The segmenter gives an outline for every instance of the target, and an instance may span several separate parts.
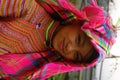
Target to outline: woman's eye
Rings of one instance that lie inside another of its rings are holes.
[[[79,54],[80,53],[76,52],[74,54],[74,60],[77,61],[79,60]]]
[[[74,61],[78,61],[81,62],[83,58],[82,57],[79,52],[76,51],[74,54]]]

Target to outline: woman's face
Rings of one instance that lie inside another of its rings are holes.
[[[78,24],[74,24],[66,26],[61,26],[59,27],[64,27],[60,29],[54,37],[53,40],[53,46],[55,49],[57,51],[64,57],[69,60],[79,61],[84,62],[88,60],[92,54],[93,52],[93,46],[91,44],[89,39],[85,34],[80,28],[80,25]]]

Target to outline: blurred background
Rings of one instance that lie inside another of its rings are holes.
[[[82,71],[77,71],[61,74],[56,75],[51,77],[48,79],[46,80],[120,80],[119,78],[120,70],[120,0],[95,0],[98,2],[99,6],[103,7],[111,16],[113,20],[113,25],[118,28],[117,39],[116,43],[113,46],[111,50],[110,54],[108,54],[106,58],[101,62],[97,64],[97,65],[92,68],[87,69]],[[81,9],[84,5],[89,4],[89,1],[91,0],[68,0],[71,2],[79,9]]]

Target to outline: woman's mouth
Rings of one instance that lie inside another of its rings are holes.
[[[63,53],[64,53],[65,45],[65,39],[61,40],[61,41],[59,45],[61,46],[58,46],[62,52]]]

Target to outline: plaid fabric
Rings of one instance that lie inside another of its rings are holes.
[[[63,9],[63,8],[60,4],[59,5],[57,1],[59,0],[38,0],[39,2],[50,15],[52,18],[61,22],[61,24],[65,24],[73,22],[75,20],[76,20],[77,17],[72,13],[69,11],[65,9]]]
[[[11,54],[13,55],[9,54],[5,55],[0,55],[0,68],[5,72],[3,73],[9,76],[9,78],[13,79],[12,78],[18,79],[22,79],[28,76],[30,77],[30,75],[31,75],[35,72],[40,69],[42,69],[43,66],[48,63],[52,62],[63,61],[63,60],[59,55],[54,52],[54,50],[49,51],[51,50],[39,53],[35,53],[19,54]]]
[[[77,9],[70,3],[65,0],[36,0],[51,16],[55,21],[60,21],[62,25],[63,24],[68,24],[74,21],[84,20],[85,22],[83,26],[81,28],[91,39],[92,44],[94,45],[99,54],[99,56],[96,60],[95,58],[91,63],[85,64],[87,63],[82,63],[76,62],[76,63],[69,61],[65,60],[55,53],[52,50],[44,52],[37,53],[19,54],[12,54],[0,55],[0,67],[4,74],[8,74],[7,75],[6,79],[12,79],[21,80],[26,78],[30,80],[44,80],[49,77],[56,74],[73,71],[78,70],[82,70],[86,68],[94,66],[96,63],[104,58],[106,53],[107,53],[114,42],[115,36],[116,36],[115,33],[116,33],[114,27],[111,25],[110,18],[104,11],[102,8],[100,8],[94,0],[92,0],[91,4],[86,6],[81,10],[80,11]],[[51,28],[52,22],[49,26],[50,29],[46,29],[49,30],[44,33],[46,33],[46,37],[45,39],[47,45],[47,41],[49,45],[50,40],[49,31],[51,31],[52,27]]]

